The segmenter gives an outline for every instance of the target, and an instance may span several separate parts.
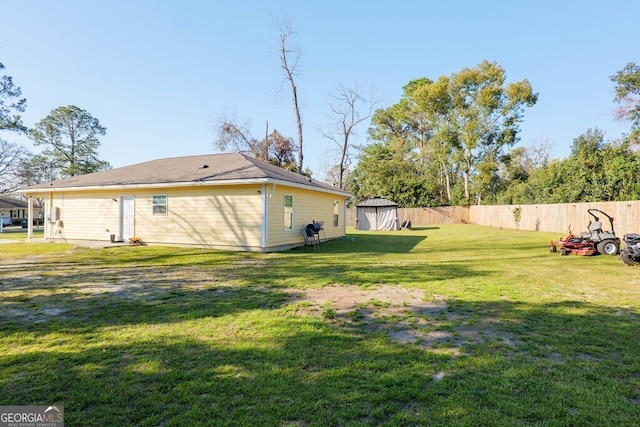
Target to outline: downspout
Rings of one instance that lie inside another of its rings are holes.
[[[268,232],[269,230],[268,223],[269,225],[269,217],[268,213],[269,209],[269,199],[274,195],[276,188],[276,184],[272,182],[272,188],[269,194],[267,192],[267,188],[268,184],[264,183],[266,184],[262,184],[261,194],[262,196],[262,216],[261,239],[261,248],[264,249],[267,247],[269,236]]]
[[[271,196],[267,194],[267,184],[262,184],[261,194],[262,196],[262,210],[261,233],[261,249],[265,249],[267,244],[268,238],[268,200]]]

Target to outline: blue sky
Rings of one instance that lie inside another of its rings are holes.
[[[214,123],[222,114],[235,115],[239,122],[251,121],[254,136],[264,135],[265,122],[286,136],[297,137],[289,87],[284,84],[278,56],[278,32],[273,26],[273,17],[287,17],[297,32],[290,41],[301,49],[301,72],[296,81],[302,106],[305,162],[321,180],[325,175],[325,165],[331,161],[330,144],[315,129],[329,127],[328,95],[340,84],[350,86],[356,81],[375,87],[383,108],[399,101],[404,84],[418,77],[438,78],[478,64],[483,60],[495,61],[506,70],[508,82],[528,79],[539,96],[537,105],[527,110],[521,129],[521,146],[542,142],[551,144],[553,157],[567,157],[572,140],[590,128],[599,127],[612,140],[628,130],[628,124],[614,121],[613,85],[609,77],[630,62],[640,62],[640,47],[637,26],[640,4],[637,0],[611,1],[405,1],[389,2],[367,1],[261,1],[73,0],[0,0],[0,59],[29,102],[23,121],[31,127],[58,106],[75,105],[93,114],[108,131],[101,140],[100,157],[116,167],[166,157],[214,153]],[[1,132],[0,138],[24,144],[36,152],[28,139]],[[357,142],[364,143],[368,123],[359,129]]]

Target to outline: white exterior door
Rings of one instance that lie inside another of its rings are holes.
[[[121,196],[120,199],[120,240],[127,242],[129,238],[134,237],[134,201],[133,196]]]

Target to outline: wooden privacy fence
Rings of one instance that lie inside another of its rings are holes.
[[[573,232],[578,233],[587,230],[587,226],[592,217],[587,213],[587,209],[593,208],[602,210],[614,218],[614,229],[617,235],[621,237],[625,234],[632,233],[640,233],[640,201],[627,201],[625,202],[609,202],[536,205],[484,205],[439,207],[433,208],[398,208],[398,214],[399,224],[408,219],[415,225],[463,223],[470,223],[495,227],[533,231],[546,231],[567,234],[569,224]],[[347,210],[347,225],[355,227],[356,211],[354,207]],[[604,229],[610,229],[607,217],[600,216]],[[514,212],[516,208],[520,208],[520,218],[517,224]]]
[[[470,206],[468,221],[472,223],[497,227],[510,228],[518,228],[522,230],[539,231],[545,231],[567,233],[569,224],[574,234],[587,230],[587,226],[592,217],[587,213],[587,209],[593,208],[602,210],[614,218],[614,230],[619,237],[629,233],[640,233],[640,201],[627,201],[625,202],[608,202],[540,205],[510,205],[488,206]],[[517,225],[514,218],[514,210],[519,207],[521,210],[520,221]],[[609,230],[609,223],[605,216],[599,215],[604,229]]]

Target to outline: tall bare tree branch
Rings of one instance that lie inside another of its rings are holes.
[[[372,88],[366,89],[356,81],[351,88],[340,84],[330,95],[329,107],[331,111],[330,118],[333,127],[328,131],[318,130],[321,135],[333,142],[338,153],[337,178],[339,188],[345,189],[345,175],[350,165],[352,144],[352,137],[356,135],[356,129],[358,125],[370,118],[373,114],[378,101]]]
[[[289,82],[292,93],[292,98],[297,127],[298,137],[297,149],[298,153],[297,172],[302,174],[303,166],[303,135],[301,114],[298,97],[297,88],[294,78],[297,76],[300,56],[300,49],[289,45],[289,40],[295,33],[290,23],[285,20],[277,20],[276,25],[280,35],[279,56],[280,56],[281,66],[285,73],[285,80]]]

